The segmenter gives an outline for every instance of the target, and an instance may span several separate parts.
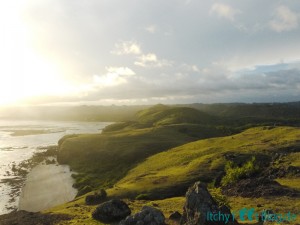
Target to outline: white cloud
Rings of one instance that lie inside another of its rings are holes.
[[[110,73],[114,73],[124,76],[131,76],[135,75],[135,72],[129,68],[127,67],[107,67],[106,70]]]
[[[269,25],[271,29],[277,32],[288,31],[296,29],[298,26],[298,18],[299,16],[295,13],[291,11],[288,7],[282,5],[278,7],[277,7],[274,14],[274,19],[269,22]]]
[[[135,65],[143,67],[160,67],[171,66],[172,64],[172,62],[168,60],[164,59],[158,59],[156,55],[152,53],[148,53],[150,54],[144,54],[138,57],[138,61],[134,62]]]
[[[210,10],[210,14],[216,14],[220,17],[222,17],[231,21],[234,21],[235,19],[236,14],[242,13],[240,12],[242,11],[233,8],[229,5],[224,4],[220,3],[214,3],[211,8]]]
[[[131,76],[135,75],[135,72],[129,68],[127,67],[106,67],[107,73],[103,75],[94,75],[93,78],[94,84],[96,84],[96,86],[107,86],[105,87],[117,86],[121,84],[127,83],[127,78]]]
[[[132,54],[136,55],[141,54],[141,50],[139,44],[136,43],[132,41],[126,41],[124,42],[119,42],[115,44],[115,49],[111,51],[112,54],[121,55],[127,55]]]
[[[190,72],[200,72],[200,70],[197,65],[193,65],[187,64],[186,63],[182,65],[182,68],[187,71]]]
[[[154,25],[151,25],[147,27],[146,26],[145,30],[150,33],[152,34],[156,33],[157,29],[158,28]]]

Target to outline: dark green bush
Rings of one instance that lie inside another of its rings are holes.
[[[137,195],[135,199],[138,200],[149,200],[150,199],[148,194],[139,194],[138,197]]]
[[[255,173],[259,170],[259,166],[255,164],[256,160],[255,156],[253,156],[250,160],[240,167],[234,165],[233,162],[230,161],[226,163],[225,168],[226,175],[222,178],[221,185],[224,186],[234,183],[236,183],[238,180],[249,177]]]
[[[78,191],[76,198],[77,197],[81,196],[87,193],[92,191],[93,190],[90,186],[86,186],[82,188]]]

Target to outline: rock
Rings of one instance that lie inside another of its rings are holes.
[[[121,220],[125,218],[132,213],[131,212],[131,211],[126,203],[122,201],[117,199],[114,199],[100,204],[92,214],[92,217],[97,220],[102,221],[100,222],[107,223],[116,222]]]
[[[219,207],[216,202],[209,193],[205,184],[197,181],[194,185],[189,188],[186,194],[186,202],[184,206],[184,212],[181,221],[181,225],[220,225],[225,224],[230,225],[234,225],[238,224],[233,218],[229,208],[225,206]],[[210,216],[216,214],[220,214],[224,215],[223,219],[218,220],[214,220],[214,218]],[[228,218],[227,222],[225,218],[226,214]]]
[[[85,199],[86,204],[88,205],[92,205],[99,204],[105,200],[107,196],[107,194],[105,190],[101,189],[100,192],[101,193],[97,192],[96,192],[92,195],[87,195]]]
[[[144,206],[141,211],[132,216],[128,216],[125,220],[123,220],[118,224],[121,225],[163,225],[165,220],[165,218],[162,212],[159,210],[155,208],[147,206]]]
[[[169,217],[170,220],[180,220],[182,216],[178,211],[176,211],[172,213]]]

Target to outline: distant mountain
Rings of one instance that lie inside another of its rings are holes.
[[[213,104],[200,104],[196,103],[196,104],[185,105],[185,106],[197,109],[206,113],[218,116],[227,117],[231,117],[240,118],[245,117],[268,118],[292,118],[292,119],[300,117],[300,102],[291,102],[289,103],[254,103],[250,104],[242,103],[235,103]]]
[[[174,107],[162,105],[157,105],[150,108],[141,111],[137,113],[137,117],[139,122],[145,124],[154,125],[154,126],[158,125],[179,124],[185,123],[202,124],[210,124],[217,119],[216,117],[192,108],[184,107]]]

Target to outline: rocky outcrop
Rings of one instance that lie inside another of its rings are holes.
[[[184,210],[183,215],[181,221],[181,225],[220,225],[224,224],[229,225],[236,225],[237,223],[234,218],[233,218],[229,208],[225,206],[219,207],[215,200],[212,197],[208,191],[206,185],[200,182],[196,182],[193,186],[189,188],[186,194],[186,202],[184,206]]]
[[[132,216],[128,216],[126,219],[121,221],[119,225],[163,225],[165,220],[165,218],[162,212],[159,210],[155,208],[147,206],[144,206],[141,211],[136,214]]]
[[[117,199],[114,199],[100,204],[92,214],[92,217],[95,219],[100,221],[104,223],[108,223],[117,222],[125,218],[132,213],[131,212],[131,211],[126,203],[122,201]]]

